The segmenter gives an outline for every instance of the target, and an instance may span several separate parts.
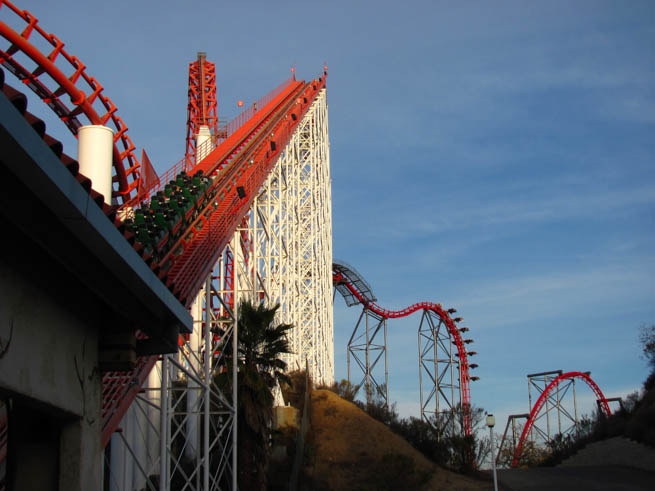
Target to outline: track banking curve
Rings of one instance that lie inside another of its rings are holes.
[[[114,133],[113,164],[113,206],[103,205],[103,212],[151,269],[185,307],[189,307],[229,239],[249,211],[252,203],[294,132],[326,85],[327,66],[320,76],[308,82],[292,79],[271,92],[257,110],[245,111],[233,121],[233,127],[218,146],[188,173],[193,177],[201,172],[209,181],[177,217],[175,234],[168,228],[155,246],[167,248],[162,251],[145,242],[126,225],[126,216],[120,215],[119,211],[148,206],[149,196],[158,190],[146,182],[139,162],[134,155],[135,146],[127,134],[127,126],[117,114],[117,107],[103,93],[103,88],[97,80],[87,74],[84,63],[64,49],[64,43],[56,36],[43,30],[34,15],[15,6],[9,0],[0,0],[0,61],[0,65],[32,90],[60,119],[74,136],[83,124],[112,125]],[[103,374],[102,447],[106,445],[138,393],[159,355],[138,355],[135,369],[124,372],[107,372]],[[91,191],[92,183],[86,179]],[[157,180],[163,186],[168,183]]]
[[[0,48],[0,63],[26,85],[45,103],[52,109],[75,137],[82,124],[79,117],[83,116],[93,125],[111,125],[114,132],[113,165],[114,172],[113,181],[117,183],[118,189],[113,191],[113,197],[124,202],[137,193],[137,189],[142,183],[141,165],[134,154],[135,147],[127,132],[127,126],[117,114],[117,108],[111,100],[103,94],[103,86],[93,77],[88,74],[84,63],[64,49],[65,44],[56,36],[43,30],[36,17],[26,10],[21,10],[7,0],[0,0],[0,13],[10,24],[0,21],[0,36],[10,43],[6,50]],[[69,97],[72,108],[63,100],[64,94]],[[21,32],[14,30],[10,25],[20,25]],[[42,52],[40,46],[47,46],[48,52]],[[37,68],[27,68],[34,63]]]
[[[132,234],[129,238],[141,256],[178,299],[188,308],[226,243],[248,211],[253,200],[302,118],[325,85],[326,69],[323,75],[309,82],[295,80],[282,86],[265,106],[254,112],[229,135],[188,174],[195,176],[201,171],[212,178],[198,205],[186,212],[176,234],[166,233],[153,247]],[[119,210],[141,207],[155,189],[150,189],[141,165],[134,154],[135,146],[127,134],[127,126],[117,114],[117,108],[109,98],[103,95],[103,88],[97,80],[87,74],[84,63],[64,49],[64,43],[56,36],[43,30],[34,15],[15,6],[9,0],[0,0],[0,38],[9,42],[0,47],[0,64],[12,73],[48,105],[75,136],[82,125],[82,116],[93,125],[113,125],[114,137],[113,162],[113,182],[118,186],[112,193]],[[125,228],[121,217],[115,226]],[[157,179],[161,187],[168,183]],[[71,102],[63,101],[67,95]]]
[[[349,278],[339,269],[333,266],[333,283],[345,286],[352,295],[366,308],[386,319],[406,317],[418,311],[430,311],[438,315],[447,328],[457,349],[458,357],[459,375],[461,387],[461,402],[463,408],[470,408],[470,391],[469,366],[466,348],[455,322],[439,303],[419,302],[400,310],[389,310],[378,305],[361,292]],[[464,411],[464,430],[467,435],[472,434],[472,425],[469,411]]]
[[[541,394],[531,411],[528,420],[525,425],[515,451],[511,466],[517,467],[523,443],[525,442],[533,427],[539,413],[545,404],[553,390],[555,390],[562,381],[573,379],[582,379],[592,390],[596,396],[599,404],[599,408],[604,412],[606,416],[610,416],[611,412],[608,402],[604,394],[598,386],[587,373],[574,371],[561,374],[552,381]]]

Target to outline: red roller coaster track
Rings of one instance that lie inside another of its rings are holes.
[[[184,219],[184,229],[177,237],[167,237],[171,244],[164,257],[153,257],[125,228],[119,219],[114,223],[176,296],[186,307],[190,305],[217,258],[248,211],[254,198],[303,117],[325,85],[326,71],[322,76],[309,82],[288,80],[259,102],[257,108],[250,108],[228,125],[224,135],[219,135],[219,145],[193,169],[192,174],[201,171],[212,179],[203,199],[207,204],[204,209],[195,211],[192,218]],[[36,18],[27,11],[20,10],[7,0],[0,0],[1,13],[13,16],[12,23],[24,23],[24,28],[19,33],[0,20],[0,35],[10,43],[7,49],[0,49],[0,63],[26,85],[55,112],[74,135],[83,124],[78,117],[85,116],[89,124],[114,125],[113,179],[117,186],[113,193],[119,204],[137,206],[169,181],[162,179],[148,179],[134,153],[135,146],[127,134],[127,127],[118,115],[116,106],[103,93],[103,87],[85,71],[85,66],[79,59],[65,51],[63,42],[40,27]],[[106,445],[157,359],[151,356],[138,358],[136,370],[123,373],[108,372],[103,378],[103,422],[102,443]],[[26,68],[25,57],[37,67],[31,70]],[[36,45],[49,47],[44,54]],[[164,177],[174,178],[178,171],[174,168],[172,174]],[[67,95],[70,99],[69,105],[62,98]],[[181,162],[182,170],[186,165],[185,157]]]
[[[307,110],[325,84],[325,77],[308,83],[296,82],[291,84],[220,145],[194,168],[193,172],[202,171],[205,176],[216,176],[208,192],[214,197],[211,201],[198,215],[176,243],[154,268],[160,270],[160,275],[178,298],[188,307],[231,236],[249,209],[254,198]],[[245,197],[241,197],[237,191],[240,187]]]
[[[357,298],[362,305],[384,318],[399,318],[408,316],[420,310],[431,311],[439,316],[446,326],[457,349],[459,357],[459,375],[461,387],[461,403],[463,408],[470,408],[470,391],[469,366],[466,348],[454,320],[450,317],[448,312],[442,308],[440,304],[429,302],[419,302],[401,310],[391,310],[380,307],[360,292],[350,280],[340,271],[335,269],[333,272],[333,283],[344,285],[350,292],[353,296]],[[465,434],[470,435],[472,432],[472,425],[469,411],[465,411],[464,418],[464,426]]]
[[[37,18],[25,10],[20,10],[7,0],[0,0],[0,8],[15,15],[14,19],[25,23],[23,30],[19,33],[3,22],[0,22],[0,36],[4,37],[10,44],[6,50],[0,50],[0,63],[31,89],[36,94],[52,109],[75,136],[83,124],[78,117],[85,116],[91,125],[113,125],[114,135],[114,147],[113,156],[114,180],[118,185],[118,189],[113,191],[113,196],[123,202],[135,195],[141,183],[140,164],[134,153],[135,147],[127,133],[127,126],[117,114],[117,108],[111,100],[103,94],[103,88],[98,81],[87,73],[85,65],[76,57],[68,53],[64,48],[64,43],[53,34],[48,33],[39,26]],[[28,69],[17,55],[21,53],[26,56],[37,66],[32,70]],[[45,44],[51,48],[49,52],[43,54],[37,46]],[[62,99],[65,94],[69,97],[71,106]]]
[[[185,230],[178,238],[166,238],[172,242],[163,258],[144,257],[154,270],[185,306],[189,306],[220,252],[247,212],[255,195],[299,123],[325,84],[325,76],[309,82],[289,80],[271,94],[257,110],[251,108],[235,121],[234,128],[228,126],[224,140],[192,170],[194,174],[201,170],[205,176],[212,176],[212,182],[205,194],[209,203],[185,224]],[[57,114],[75,136],[81,124],[77,116],[85,115],[91,124],[107,124],[112,122],[116,128],[114,139],[114,180],[119,183],[114,195],[132,206],[138,205],[138,200],[145,200],[157,188],[145,189],[146,180],[141,178],[141,166],[133,152],[135,147],[128,135],[126,126],[116,113],[117,107],[102,93],[103,87],[85,71],[85,64],[64,50],[64,43],[55,36],[44,31],[38,24],[38,19],[28,12],[20,10],[7,0],[0,0],[0,5],[26,24],[20,34],[4,23],[0,21],[0,35],[9,41],[10,45],[6,51],[0,50],[0,62],[29,87]],[[24,67],[15,56],[21,51],[38,66],[31,71]],[[44,42],[53,49],[44,55],[31,40],[33,36],[39,37],[40,45]],[[74,106],[71,110],[62,99],[66,93]],[[236,192],[240,187],[245,193],[244,199]],[[166,184],[157,179],[156,187]],[[62,65],[73,73],[63,72]],[[58,87],[51,91],[53,81]],[[89,97],[82,89],[90,91]]]
[[[582,379],[592,390],[596,396],[600,407],[607,417],[611,414],[608,402],[603,393],[596,383],[592,380],[588,374],[581,372],[568,372],[560,375],[551,382],[542,393],[532,409],[529,416],[517,445],[512,463],[512,467],[516,467],[518,463],[523,443],[528,437],[533,427],[539,413],[543,407],[552,391],[555,390],[562,381],[572,379]]]

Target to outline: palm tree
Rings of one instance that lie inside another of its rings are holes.
[[[239,487],[243,490],[251,490],[266,489],[265,473],[268,460],[270,431],[274,398],[273,390],[278,382],[290,382],[284,372],[287,364],[278,357],[283,353],[290,353],[289,344],[285,333],[294,326],[287,324],[275,324],[274,320],[279,304],[269,309],[261,304],[255,306],[247,300],[239,304],[238,317],[238,367],[237,384],[238,406],[238,463]]]

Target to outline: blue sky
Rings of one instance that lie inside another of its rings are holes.
[[[328,92],[332,171],[334,256],[354,265],[370,283],[383,307],[400,309],[417,301],[433,301],[457,308],[476,343],[479,382],[472,384],[473,403],[497,414],[502,427],[507,414],[527,411],[527,373],[556,369],[589,371],[608,396],[618,396],[639,387],[646,374],[646,363],[639,358],[638,326],[655,323],[655,142],[655,3],[646,1],[542,2],[321,2],[91,2],[17,0],[19,7],[33,11],[45,29],[58,35],[106,88],[138,148],[145,147],[157,169],[163,171],[183,156],[185,138],[187,66],[202,49],[217,66],[219,115],[235,116],[237,100],[254,101],[286,78],[295,62],[299,78],[311,78],[329,64]],[[390,393],[404,416],[418,413],[417,317],[390,321]],[[345,345],[360,313],[337,298],[335,309],[336,378],[346,376]]]

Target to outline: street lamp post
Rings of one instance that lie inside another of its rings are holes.
[[[498,491],[496,467],[494,447],[493,428],[495,425],[495,417],[491,414],[486,415],[486,423],[489,428],[490,432],[491,457],[493,473],[494,487],[494,491]]]

